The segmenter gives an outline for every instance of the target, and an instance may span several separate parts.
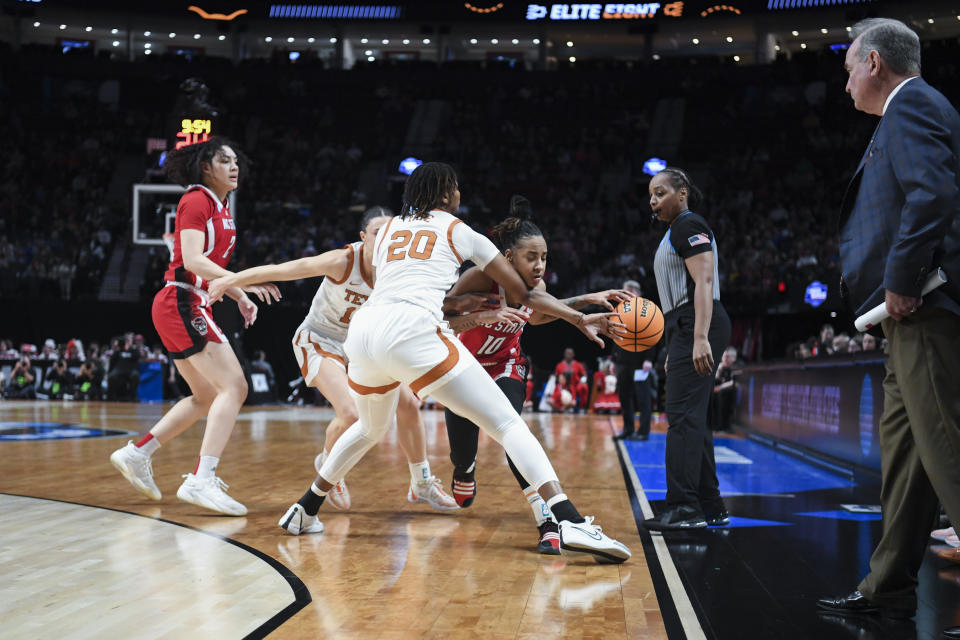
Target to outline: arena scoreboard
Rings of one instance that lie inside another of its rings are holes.
[[[182,118],[180,125],[180,129],[175,136],[176,140],[175,149],[179,149],[186,146],[207,141],[213,134],[213,120],[209,118]]]

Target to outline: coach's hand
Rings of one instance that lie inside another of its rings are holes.
[[[922,298],[917,298],[901,295],[887,290],[885,296],[886,309],[890,316],[897,321],[902,321],[915,311],[922,303]]]

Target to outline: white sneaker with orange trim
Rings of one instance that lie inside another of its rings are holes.
[[[449,511],[461,509],[456,500],[443,490],[441,480],[435,476],[432,476],[426,480],[421,482],[411,482],[410,488],[408,494],[408,501],[412,503],[426,503],[436,510],[443,511]]]

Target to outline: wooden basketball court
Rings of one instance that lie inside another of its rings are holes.
[[[354,508],[344,513],[326,504],[319,513],[327,529],[323,534],[293,537],[276,526],[287,507],[301,496],[315,475],[311,466],[332,411],[314,408],[244,408],[218,470],[233,495],[250,509],[246,518],[221,517],[176,499],[182,475],[193,470],[200,443],[202,422],[159,450],[154,457],[154,473],[164,498],[156,503],[137,493],[109,463],[109,454],[133,437],[0,441],[0,574],[0,638],[48,635],[51,629],[66,637],[173,637],[370,638],[666,638],[666,633],[614,443],[612,421],[604,416],[523,414],[554,463],[566,491],[584,515],[594,515],[603,529],[632,548],[633,559],[617,567],[536,554],[537,533],[529,508],[505,462],[502,449],[483,434],[478,454],[478,498],[471,508],[446,514],[406,502],[409,472],[393,431],[347,477]],[[0,419],[5,423],[49,423],[145,433],[168,406],[113,403],[17,402],[0,402]],[[431,466],[448,491],[452,469],[442,411],[424,411]]]

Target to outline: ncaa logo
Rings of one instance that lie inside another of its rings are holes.
[[[206,335],[208,331],[208,327],[206,322],[204,318],[200,316],[196,316],[191,320],[191,324],[196,331],[202,336]]]

